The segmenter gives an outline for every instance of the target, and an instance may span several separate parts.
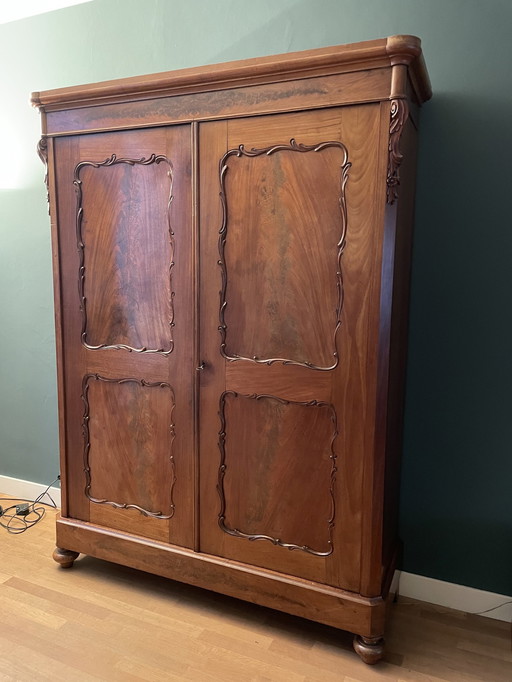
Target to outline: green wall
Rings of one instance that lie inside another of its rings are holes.
[[[0,77],[3,166],[0,177],[6,176],[12,189],[0,189],[0,474],[49,483],[58,471],[56,397],[49,227],[41,166],[34,152],[39,136],[39,115],[28,106],[29,92],[87,82],[375,38],[402,32],[421,36],[435,96],[423,109],[413,273],[401,521],[405,571],[512,595],[511,318],[510,306],[512,238],[510,212],[512,132],[511,44],[512,4],[509,0],[239,0],[95,0],[87,4],[0,26]]]

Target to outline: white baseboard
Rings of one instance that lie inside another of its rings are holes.
[[[21,499],[34,500],[46,490],[47,485],[32,482],[7,476],[0,475],[0,496],[4,496],[15,497]],[[52,487],[48,491],[58,507],[61,507],[61,493],[60,488]],[[46,495],[42,502],[46,502],[51,504],[51,501]],[[6,504],[1,505],[5,507]]]
[[[405,572],[401,571],[399,575],[399,595],[470,613],[479,613],[503,604],[497,609],[484,614],[487,617],[507,622],[512,622],[512,603],[505,604],[505,602],[512,600],[511,596],[503,595]],[[9,496],[33,500],[46,490],[46,485],[0,475],[0,495]],[[49,491],[57,506],[61,505],[60,488],[52,487]]]
[[[502,604],[504,605],[483,615],[490,618],[512,623],[512,596],[503,595],[465,586],[405,572],[401,572],[399,586],[399,595],[466,612],[479,614]]]

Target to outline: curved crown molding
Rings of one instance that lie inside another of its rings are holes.
[[[429,79],[421,53],[421,40],[415,36],[399,35],[388,38],[264,57],[184,69],[156,74],[119,79],[81,86],[34,92],[31,99],[32,105],[43,110],[54,111],[70,107],[156,97],[212,90],[220,90],[267,82],[274,82],[346,72],[389,67],[398,64],[407,64],[411,73],[411,80],[420,104],[430,98],[431,94]]]
[[[153,154],[147,158],[134,159],[128,158],[118,158],[114,153],[110,157],[101,162],[81,161],[75,168],[73,181],[77,198],[76,215],[76,235],[79,258],[78,286],[80,302],[80,309],[82,318],[81,339],[82,344],[89,350],[124,350],[137,353],[157,353],[166,356],[173,352],[174,348],[173,328],[175,327],[174,308],[173,274],[175,250],[175,241],[171,218],[171,208],[173,200],[173,167],[171,162],[166,156]],[[88,167],[96,169],[121,164],[147,166],[153,164],[167,164],[169,168],[167,173],[170,181],[169,194],[167,204],[167,216],[170,252],[169,274],[170,293],[169,302],[170,311],[168,349],[160,348],[134,347],[123,343],[91,345],[87,340],[88,327],[87,306],[87,299],[85,293],[86,266],[85,261],[85,243],[83,233],[83,219],[84,213],[82,183],[80,173],[83,168]]]

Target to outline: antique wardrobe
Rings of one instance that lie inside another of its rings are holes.
[[[431,93],[418,39],[407,35],[386,39],[36,93],[32,101],[42,112],[43,134],[38,151],[46,164],[53,244],[60,422],[62,513],[57,522],[56,561],[68,568],[80,552],[213,590],[354,632],[356,650],[367,663],[382,656],[386,599],[397,560],[397,500],[418,110]]]

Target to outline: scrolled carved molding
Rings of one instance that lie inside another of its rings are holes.
[[[221,269],[221,283],[219,317],[219,331],[221,335],[220,353],[227,361],[247,361],[259,364],[271,365],[275,363],[281,363],[285,365],[296,365],[320,371],[329,371],[338,367],[339,357],[337,342],[338,331],[341,325],[341,316],[344,295],[341,262],[346,243],[347,225],[347,209],[345,192],[349,169],[352,164],[348,160],[348,149],[339,141],[329,141],[313,145],[298,144],[293,137],[288,144],[281,144],[259,149],[253,148],[248,150],[242,143],[238,148],[227,151],[219,162],[220,196],[222,208],[222,223],[219,233],[218,247],[219,253],[218,265]],[[225,319],[225,311],[227,304],[226,295],[228,279],[225,257],[225,249],[228,232],[228,206],[227,202],[225,180],[228,169],[227,161],[231,156],[240,157],[244,156],[250,158],[264,155],[268,156],[278,152],[320,152],[327,147],[338,147],[342,152],[339,202],[340,214],[340,235],[337,245],[337,260],[336,283],[338,298],[333,338],[333,363],[329,366],[320,366],[308,361],[301,361],[285,358],[259,358],[255,356],[247,357],[236,354],[230,354],[226,349],[227,325]]]
[[[398,188],[400,184],[399,168],[403,160],[403,155],[400,150],[400,142],[403,129],[408,117],[409,111],[408,105],[406,100],[402,98],[395,98],[391,100],[390,113],[390,122],[388,148],[387,194],[387,203],[391,205],[394,204],[398,197]]]
[[[220,427],[218,444],[221,456],[218,477],[217,489],[221,504],[218,519],[219,526],[226,533],[232,536],[249,540],[249,541],[264,540],[268,541],[275,545],[291,550],[300,550],[312,555],[320,557],[330,556],[333,552],[333,531],[335,523],[335,486],[337,470],[337,456],[334,449],[334,444],[338,435],[337,416],[334,406],[330,403],[313,400],[305,402],[300,402],[288,400],[272,395],[262,394],[239,394],[234,391],[225,391],[220,398],[219,409]],[[226,435],[225,401],[228,396],[237,397],[253,400],[262,400],[269,399],[274,400],[284,405],[291,405],[315,408],[328,408],[333,429],[330,445],[330,455],[331,465],[329,493],[331,505],[331,512],[327,523],[329,538],[327,543],[329,548],[325,551],[318,551],[306,545],[299,545],[274,537],[264,534],[251,534],[237,528],[230,527],[226,521],[226,500],[224,488],[224,480],[227,468],[225,443]]]
[[[176,468],[172,446],[175,436],[175,425],[172,420],[172,415],[175,405],[175,397],[173,387],[167,382],[148,382],[142,379],[129,378],[115,379],[106,378],[98,374],[88,374],[83,377],[81,398],[84,406],[84,411],[82,419],[82,431],[84,442],[84,450],[83,455],[85,479],[86,483],[84,493],[92,503],[109,505],[117,509],[133,509],[139,511],[143,516],[161,519],[171,519],[175,512],[175,504],[173,498],[174,487],[177,479]],[[169,460],[171,468],[170,503],[171,513],[166,515],[161,511],[149,510],[132,503],[122,503],[92,496],[90,492],[92,483],[89,456],[91,443],[89,426],[90,418],[90,408],[88,396],[90,382],[91,380],[120,385],[127,383],[135,383],[142,387],[151,388],[164,388],[170,390],[172,398],[172,405],[169,428],[171,437]]]
[[[172,288],[172,273],[174,266],[175,241],[171,218],[171,207],[173,199],[173,167],[171,161],[166,156],[153,154],[147,158],[134,159],[126,158],[118,158],[114,153],[112,156],[102,162],[82,161],[75,166],[73,182],[77,198],[76,221],[76,234],[79,257],[79,267],[78,282],[80,302],[80,309],[82,317],[81,342],[89,350],[124,350],[137,353],[157,353],[168,356],[174,350],[173,329],[175,325],[174,314],[174,303],[175,293]],[[85,257],[85,246],[82,231],[83,216],[82,195],[82,182],[80,178],[80,171],[86,167],[98,168],[111,166],[124,163],[132,166],[137,165],[147,166],[154,163],[164,163],[169,165],[168,175],[170,179],[170,188],[167,206],[167,214],[170,250],[169,276],[170,290],[170,315],[169,324],[170,336],[168,349],[159,348],[153,349],[145,347],[136,348],[125,344],[104,344],[92,345],[87,342],[87,309],[85,291],[85,276],[86,272]]]
[[[47,191],[47,195],[48,213],[50,213],[50,197],[49,182],[48,159],[48,142],[46,137],[42,136],[39,141],[37,145],[37,152],[39,157],[43,163],[45,168],[44,181]]]

